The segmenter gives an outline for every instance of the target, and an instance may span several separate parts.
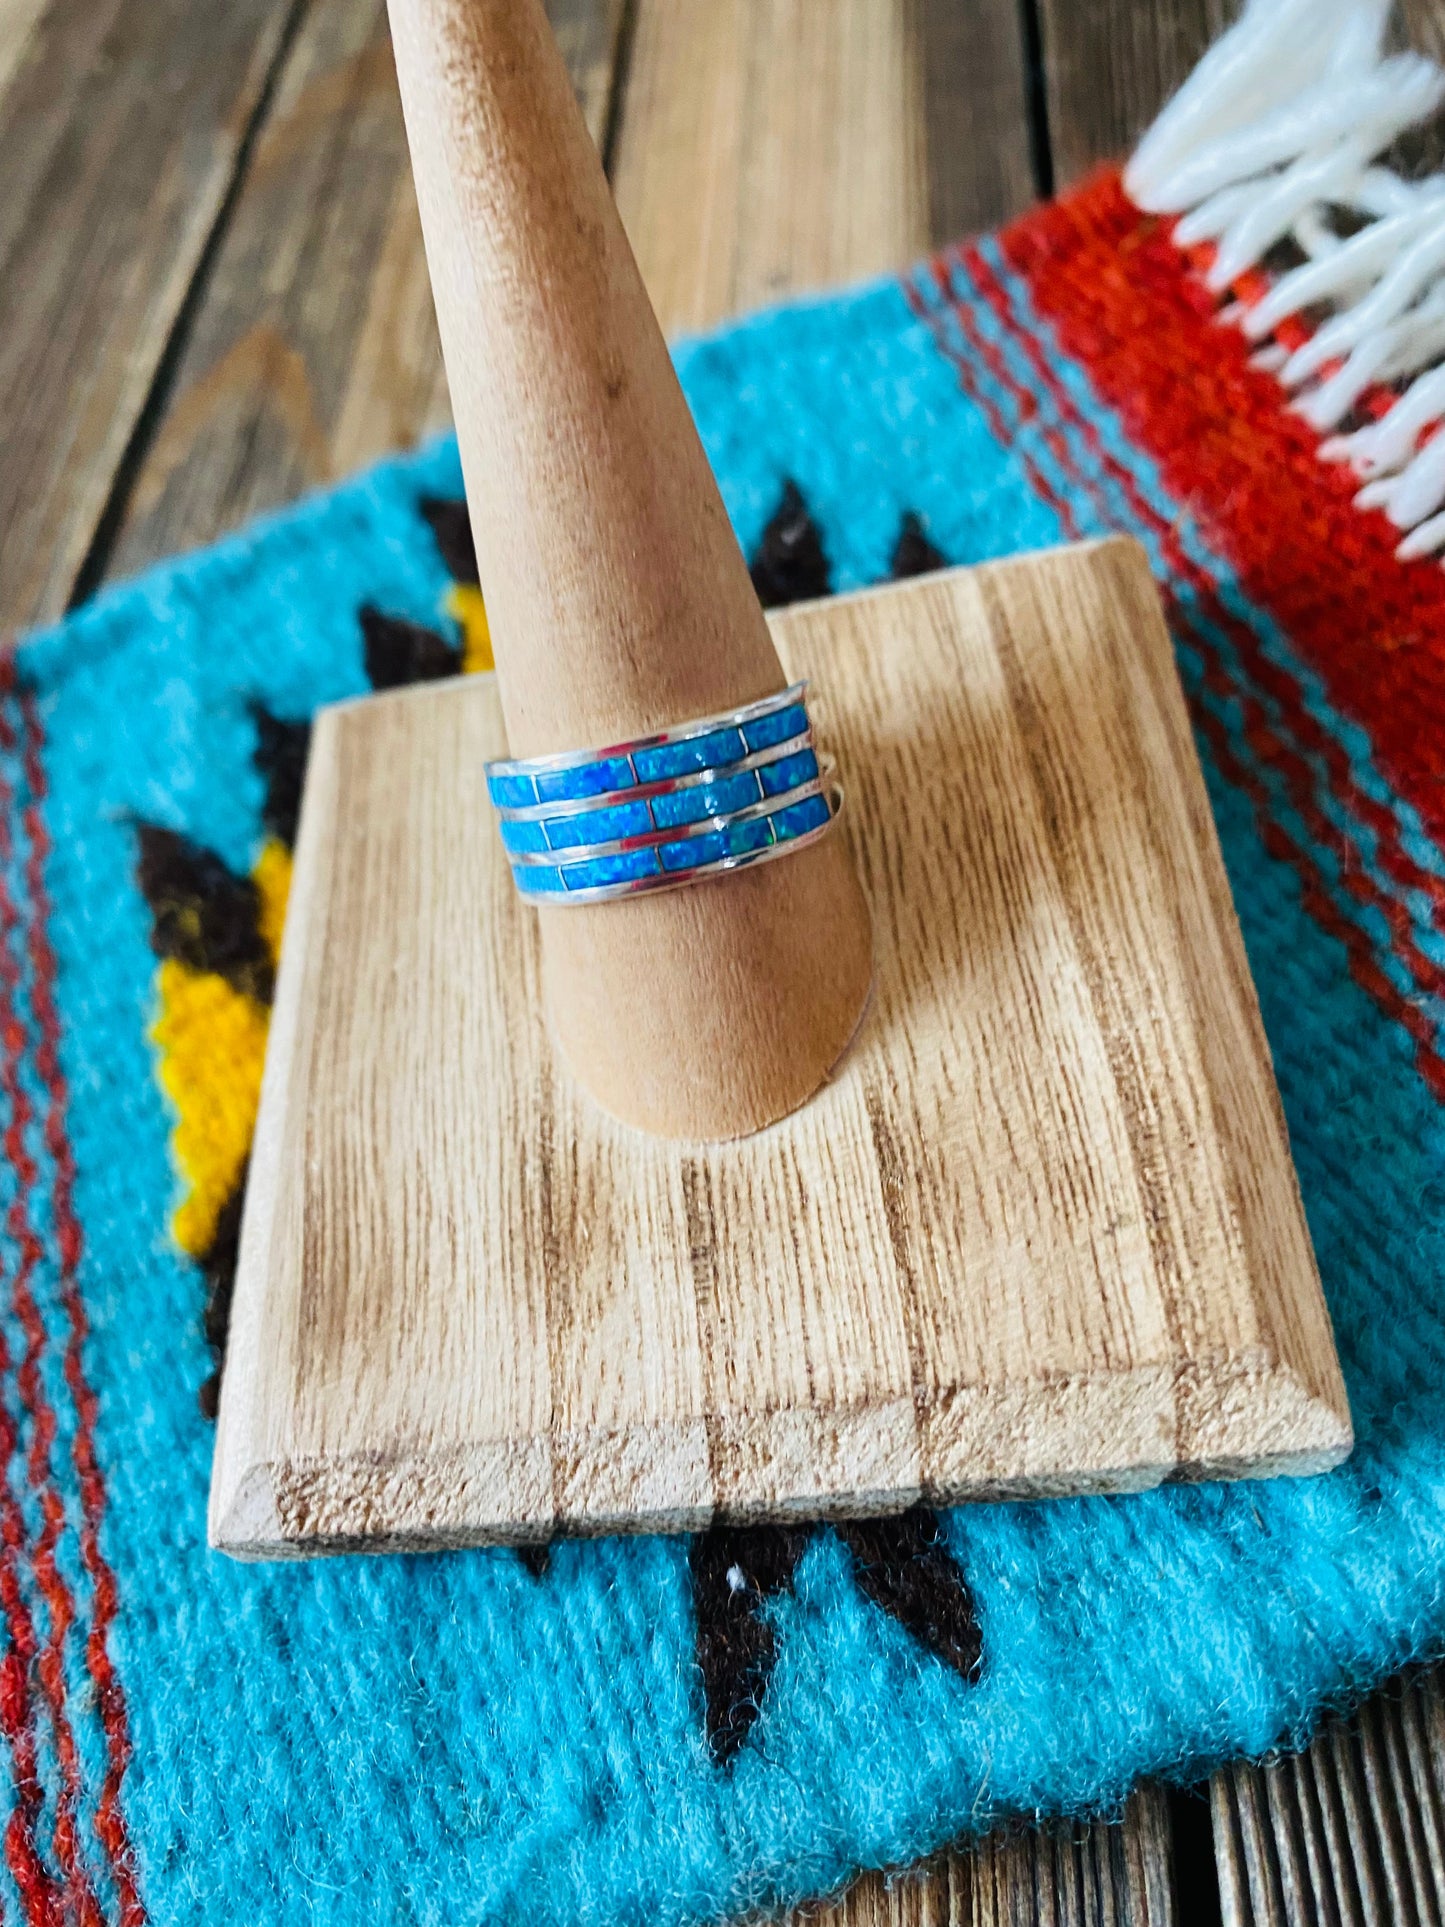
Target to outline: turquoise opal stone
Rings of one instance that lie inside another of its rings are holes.
[[[500,822],[500,831],[503,845],[510,853],[529,854],[545,853],[549,848],[543,823],[536,821],[514,821],[503,818]]]
[[[648,848],[568,865],[562,873],[568,892],[614,885],[632,881],[657,874],[657,857],[654,849]]]
[[[537,800],[542,803],[574,801],[632,787],[635,781],[629,757],[612,757],[562,770],[539,773],[536,778]]]
[[[825,824],[829,819],[829,806],[824,796],[816,795],[774,813],[770,819],[774,826],[775,838],[779,843],[798,837]]]
[[[653,827],[645,800],[609,806],[598,810],[547,819],[545,826],[548,847],[554,850],[572,849],[619,840],[645,834]]]
[[[648,783],[716,768],[723,768],[742,760],[747,753],[741,733],[737,728],[730,727],[682,742],[634,752],[632,760],[640,782]]]
[[[530,776],[516,775],[496,775],[488,777],[488,790],[493,804],[500,809],[528,808],[536,804],[538,799],[534,782]]]
[[[726,856],[735,857],[750,854],[767,847],[773,842],[773,833],[769,817],[759,817],[740,823],[729,825],[720,833],[723,838]]]
[[[760,751],[805,733],[808,727],[807,712],[802,704],[795,704],[743,726],[742,731],[749,753]]]
[[[810,749],[796,752],[761,767],[758,772],[764,794],[769,797],[781,795],[815,779],[819,772],[815,753]]]
[[[724,832],[711,832],[692,838],[660,846],[659,851],[662,867],[666,872],[681,872],[718,860],[727,853]]]
[[[652,812],[657,828],[667,828],[699,821],[707,817],[729,815],[760,801],[762,793],[756,771],[744,771],[735,775],[652,798]]]

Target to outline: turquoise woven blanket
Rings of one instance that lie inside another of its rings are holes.
[[[866,1539],[824,1528],[737,1541],[570,1542],[529,1563],[510,1551],[243,1568],[205,1550],[214,1391],[309,717],[320,702],[484,662],[487,643],[450,445],[393,463],[207,552],[118,587],[17,652],[0,691],[0,1579],[1,1915],[176,1923],[672,1927],[826,1889],[859,1865],[901,1862],[1000,1815],[1116,1801],[1141,1771],[1181,1774],[1300,1735],[1321,1709],[1445,1642],[1445,577],[1433,563],[1398,562],[1383,518],[1360,510],[1168,238],[1105,177],[1003,235],[856,294],[769,315],[681,349],[678,366],[740,538],[771,601],[1120,529],[1143,540],[1163,590],[1274,1058],[1359,1433],[1354,1459],[1327,1478],[968,1510]]]

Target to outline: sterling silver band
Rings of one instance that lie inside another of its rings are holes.
[[[593,903],[681,885],[774,859],[825,835],[841,808],[841,792],[832,782],[832,762],[818,757],[806,704],[806,684],[800,682],[761,700],[612,747],[488,763],[487,785],[517,888],[526,900],[541,903]]]

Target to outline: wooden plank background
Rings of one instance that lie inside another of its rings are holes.
[[[445,423],[447,408],[380,0],[0,0],[0,629],[55,616],[110,576],[223,529]],[[969,228],[993,224],[1131,143],[1239,0],[551,0],[551,9],[655,299],[669,328],[693,327],[791,290],[875,273]],[[1385,1918],[1445,1927],[1445,1701],[1440,1674],[1421,1674],[1388,1690],[1293,1759],[1217,1773],[1204,1798],[1143,1789],[1119,1825],[1014,1835],[887,1882],[873,1879],[808,1918],[845,1927],[953,1927],[996,1922],[1364,1923]],[[1406,33],[1423,48],[1445,54],[1445,0],[1401,0]]]

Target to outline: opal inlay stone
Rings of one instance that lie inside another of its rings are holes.
[[[500,820],[500,831],[503,844],[509,854],[545,854],[549,848],[546,825],[540,821],[513,820],[502,816]]]
[[[627,787],[636,780],[627,757],[608,757],[570,770],[540,771],[535,776],[538,802],[544,803],[582,800]]]
[[[659,827],[681,826],[707,818],[731,815],[760,801],[764,793],[760,783],[760,771],[747,770],[734,776],[718,778],[686,789],[679,789],[652,799],[652,816]]]
[[[788,739],[805,733],[809,726],[806,708],[801,704],[791,704],[785,708],[743,726],[742,733],[749,751],[757,751],[773,747]]]
[[[641,801],[572,815],[549,818],[537,826],[545,830],[547,848],[559,850],[612,842],[647,834],[653,827],[647,803]]]
[[[819,772],[815,753],[810,749],[781,757],[775,762],[761,767],[757,772],[764,796],[778,796],[817,779]]]
[[[538,800],[535,781],[530,775],[489,775],[488,786],[492,802],[499,810],[525,807],[536,804]]]

